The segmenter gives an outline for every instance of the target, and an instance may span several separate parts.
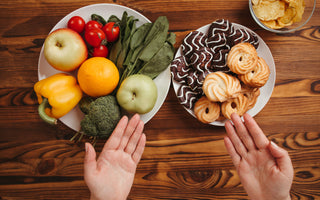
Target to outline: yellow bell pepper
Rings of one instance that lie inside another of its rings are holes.
[[[57,124],[57,119],[65,115],[75,107],[79,102],[82,97],[82,92],[77,82],[76,78],[70,75],[63,73],[59,73],[42,80],[41,80],[34,85],[34,90],[36,94],[38,99],[39,105],[38,109],[40,117],[46,122],[52,124]]]

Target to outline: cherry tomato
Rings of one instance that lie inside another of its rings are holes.
[[[108,55],[108,49],[105,45],[101,45],[99,46],[94,48],[92,54],[92,56],[97,57],[107,57]]]
[[[103,31],[106,35],[107,41],[109,42],[113,42],[117,40],[119,36],[120,30],[119,26],[114,22],[110,22],[105,25],[104,25],[102,29]]]
[[[96,21],[92,20],[88,21],[85,25],[85,30],[88,30],[94,28],[99,28],[100,29],[104,26],[102,24]]]
[[[97,47],[101,45],[101,42],[105,40],[105,36],[104,32],[100,29],[96,28],[91,28],[93,29],[86,30],[85,33],[85,39],[87,42],[89,44],[94,47]]]
[[[80,33],[84,30],[85,26],[85,22],[83,18],[79,16],[74,16],[70,18],[68,22],[67,27],[79,33]]]

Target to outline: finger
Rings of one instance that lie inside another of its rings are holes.
[[[143,131],[144,125],[143,121],[140,120],[140,121],[137,126],[134,132],[131,136],[128,142],[127,146],[126,146],[124,151],[128,153],[128,154],[132,154],[136,148],[141,136]]]
[[[245,146],[249,151],[255,149],[256,149],[256,147],[251,136],[250,135],[245,125],[242,121],[239,115],[235,113],[234,112],[231,116],[232,121],[239,137]]]
[[[245,157],[247,154],[247,150],[246,148],[238,136],[235,129],[234,128],[230,121],[227,121],[225,124],[225,128],[228,136],[238,154],[242,157]]]
[[[137,127],[140,121],[140,116],[137,114],[135,114],[129,121],[129,122],[126,128],[122,137],[121,142],[118,148],[120,150],[124,150],[127,145],[130,138],[132,134],[133,134]]]
[[[259,126],[256,122],[250,115],[246,113],[243,117],[244,117],[245,124],[249,132],[253,139],[255,144],[258,149],[263,149],[267,147],[269,143],[269,141]]]
[[[146,142],[146,135],[143,133],[140,138],[136,148],[132,155],[132,158],[135,163],[138,164],[144,151],[145,146]]]
[[[233,145],[229,137],[225,136],[227,137],[224,137],[224,140],[225,146],[228,152],[235,167],[237,168],[238,164],[239,165],[241,158],[238,154]]]
[[[103,150],[101,151],[108,150],[117,149],[119,147],[123,134],[128,123],[128,118],[127,116],[123,116],[118,123],[112,134],[105,144]]]
[[[290,175],[293,175],[293,168],[291,160],[289,155],[287,151],[283,149],[278,146],[273,142],[270,142],[269,146],[268,144],[269,150],[271,154],[276,160],[276,162],[281,172],[286,172]]]
[[[96,163],[96,153],[93,147],[90,143],[85,143],[85,152],[86,150],[84,161],[84,175],[86,176],[90,174],[90,173],[95,171],[96,169],[97,164]]]

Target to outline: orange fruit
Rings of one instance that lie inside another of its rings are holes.
[[[83,92],[90,96],[95,97],[104,96],[109,94],[117,87],[119,80],[119,72],[117,68],[114,63],[110,60],[106,58],[102,57],[93,57],[83,62],[78,71],[78,76],[77,74],[79,85]]]

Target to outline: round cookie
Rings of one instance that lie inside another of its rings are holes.
[[[260,57],[258,57],[258,61],[256,66],[255,67],[255,68],[248,72],[249,73],[239,75],[238,78],[245,84],[252,87],[261,87],[264,85],[265,85],[269,78],[270,71],[269,67],[266,63],[264,59]]]
[[[248,43],[239,43],[231,48],[230,52],[228,53],[227,60],[227,64],[231,71],[237,74],[245,74],[254,69],[258,61],[258,55],[256,50],[252,44]]]
[[[210,123],[217,120],[220,116],[220,104],[215,102],[211,102],[207,97],[203,96],[195,103],[194,108],[194,113],[196,117],[200,122],[205,123]]]
[[[223,102],[229,99],[229,98],[233,98],[240,94],[241,89],[241,85],[239,80],[235,77],[222,72],[215,72],[207,75],[204,81],[202,88],[204,93],[209,100],[215,102]]]
[[[240,94],[235,98],[233,98],[226,101],[221,104],[221,111],[224,117],[228,118],[226,119],[231,119],[231,115],[232,113],[236,113],[240,116],[242,116],[248,109],[248,98],[242,94]]]
[[[242,85],[241,92],[244,96],[248,98],[248,107],[247,109],[249,110],[255,106],[253,105],[255,105],[260,94],[260,90],[259,88],[255,88],[249,87],[245,85]]]

